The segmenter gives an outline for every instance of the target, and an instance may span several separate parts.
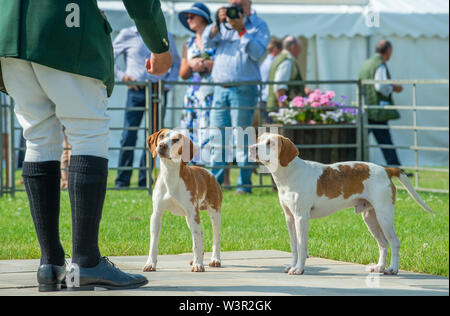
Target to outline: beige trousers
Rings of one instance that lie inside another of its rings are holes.
[[[63,127],[64,125],[68,140],[72,147],[72,155],[96,156],[108,159],[109,135],[109,126],[110,118],[106,115],[107,105],[107,94],[105,85],[99,80],[65,72],[27,61],[14,58],[0,58],[5,86],[8,93],[15,101],[15,113],[19,123],[24,130],[23,135],[27,142],[25,161],[30,162],[60,161],[63,151]]]

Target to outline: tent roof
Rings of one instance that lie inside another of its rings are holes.
[[[391,36],[432,37],[448,38],[449,32],[449,4],[447,0],[369,0],[353,0],[339,1],[344,5],[328,4],[310,4],[312,0],[281,0],[282,4],[278,1],[254,0],[253,8],[269,25],[273,35],[281,37],[290,34],[309,38],[316,36],[322,37],[329,36],[338,37],[343,36],[352,37],[356,35],[368,36],[372,35]],[[167,18],[169,30],[175,34],[182,36],[192,34],[181,25],[178,20],[178,12],[190,7],[193,2],[173,1],[163,1],[162,6]],[[115,29],[120,29],[131,24],[129,17],[119,16],[125,10],[122,1],[99,1],[99,7],[106,11]],[[205,2],[213,12],[228,1]],[[338,0],[320,0],[319,3],[336,3]],[[366,5],[356,5],[353,3],[365,3],[370,2]]]

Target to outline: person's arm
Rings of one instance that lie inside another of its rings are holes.
[[[131,40],[132,36],[128,29],[123,29],[113,41],[114,61],[115,59],[114,68],[115,76],[118,81],[129,82],[137,81],[136,79],[126,74],[126,71],[121,70],[118,66],[116,60],[121,55],[125,55],[125,64],[126,60],[127,51],[131,44]],[[128,89],[132,89],[138,91],[139,87],[135,85],[127,85]]]
[[[275,72],[275,76],[274,81],[277,82],[287,82],[290,80],[290,76],[292,71],[292,63],[291,61],[287,59],[279,65],[277,71]],[[287,95],[288,91],[288,86],[285,84],[275,84],[274,86],[274,90],[277,98],[278,104],[281,107],[285,106],[285,103],[280,101],[280,97]]]
[[[180,74],[179,72],[180,77],[184,80],[188,80],[192,76],[193,72],[191,68],[187,59],[187,48],[186,43],[185,41],[183,48],[183,52],[180,69]]]
[[[123,2],[129,15],[134,21],[138,30],[142,37],[144,42],[152,53],[160,54],[169,51],[169,44],[168,33],[165,18],[162,11],[160,1],[158,0],[123,0]]]
[[[127,36],[126,34],[127,30],[125,29],[120,32],[114,40],[113,42],[114,62],[115,60],[114,66],[114,70],[116,79],[120,81],[123,79],[126,74],[125,71],[121,70],[118,66],[116,60],[117,62],[118,57],[122,55],[126,55],[127,43]]]
[[[392,94],[393,90],[393,85],[387,84],[375,84],[374,86],[376,91],[382,94],[383,96],[388,97]],[[385,65],[380,65],[376,71],[375,75],[374,80],[388,80],[387,70],[386,69]]]
[[[247,31],[243,22],[243,19],[229,20],[228,18],[228,22],[238,33],[241,38],[241,42],[240,46],[242,51],[247,53],[252,60],[259,62],[263,58],[266,53],[268,45],[270,41],[270,32],[268,27],[265,22],[260,23],[257,27],[257,32],[250,34]]]
[[[206,27],[202,35],[202,41],[204,48],[211,49],[213,49],[217,47],[221,40],[221,35],[217,28],[212,24]]]
[[[168,81],[177,81],[180,70],[181,63],[181,59],[177,50],[174,38],[172,34],[169,34],[169,36],[170,42],[169,40],[170,48],[170,53],[172,57],[173,62],[171,68],[167,74],[165,80]],[[167,88],[171,88],[169,85]]]
[[[129,15],[134,21],[140,34],[141,34],[143,41],[152,53],[150,59],[147,59],[145,65],[147,72],[156,76],[160,76],[166,73],[172,66],[172,58],[169,51],[169,43],[166,22],[161,8],[161,4],[159,0],[123,0],[123,2]]]

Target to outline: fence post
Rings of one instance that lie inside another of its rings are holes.
[[[418,158],[418,140],[417,119],[417,96],[416,92],[417,86],[415,82],[412,87],[413,99],[413,119],[414,137],[414,141],[415,165],[415,169],[414,173],[415,175],[415,189],[419,188],[419,182],[418,169],[419,165]]]
[[[14,116],[14,100],[11,98],[9,110],[9,136],[8,143],[9,169],[10,189],[10,193],[13,198],[15,194],[15,172],[14,168],[15,156],[15,150],[14,152],[15,146],[14,147],[15,140],[15,136],[14,121],[15,123]]]
[[[158,85],[158,105],[159,109],[158,114],[159,112],[158,123],[158,128],[161,129],[162,129],[164,125],[165,109],[165,94],[164,87],[165,85],[163,81],[161,80],[159,80]]]
[[[152,177],[153,163],[153,158],[148,148],[147,149],[147,144],[146,140],[150,137],[153,132],[153,118],[152,114],[153,112],[151,98],[152,100],[152,83],[148,80],[146,81],[145,90],[146,97],[145,104],[145,134],[146,160],[147,188],[148,196],[152,194],[153,181]]]
[[[361,83],[360,89],[360,93],[361,99],[360,97],[362,116],[361,118],[362,122],[362,132],[363,138],[362,136],[363,152],[363,160],[367,162],[371,161],[370,160],[369,145],[369,129],[366,127],[369,125],[368,118],[368,114],[365,107],[366,107],[364,95],[365,84]]]
[[[356,156],[358,161],[362,161],[363,159],[363,112],[361,98],[361,80],[359,80],[356,86],[357,108],[357,118],[356,122],[357,126],[357,134],[356,132],[357,138],[357,152]]]
[[[0,197],[2,197],[4,192],[3,179],[3,159],[4,161],[3,152],[3,130],[4,132],[3,125],[3,110],[6,105],[7,104],[3,104],[4,96],[0,95],[0,144]]]

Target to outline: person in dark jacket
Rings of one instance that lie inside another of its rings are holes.
[[[99,227],[106,191],[108,167],[109,119],[106,113],[107,99],[111,94],[114,86],[113,49],[110,35],[111,27],[98,8],[96,0],[16,0],[12,1],[1,1],[0,20],[0,89],[7,92],[15,101],[15,112],[27,143],[27,147],[23,169],[23,177],[33,220],[41,250],[41,260],[37,275],[40,291],[54,291],[60,289],[64,279],[69,290],[92,290],[96,287],[111,289],[124,289],[140,287],[148,282],[144,276],[126,274],[115,267],[107,258],[100,255],[98,244]],[[146,44],[154,54],[146,62],[147,71],[156,75],[164,74],[171,66],[166,25],[159,0],[123,0],[130,17],[134,20]],[[60,197],[60,161],[63,148],[62,125],[72,146],[72,154],[68,174],[68,185],[72,214],[73,249],[71,265],[66,279],[65,253],[60,242],[59,231]]]

